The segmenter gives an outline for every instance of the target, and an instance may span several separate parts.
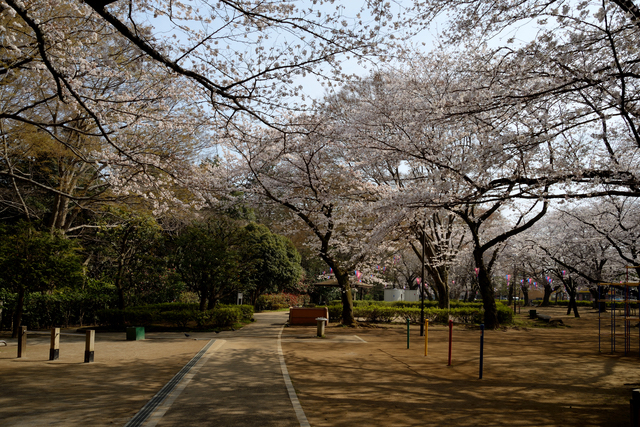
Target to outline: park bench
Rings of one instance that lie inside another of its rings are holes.
[[[6,341],[2,340],[0,340],[0,344],[4,344],[6,347],[7,345]]]
[[[316,326],[317,324],[316,318],[322,317],[323,318],[329,318],[328,308],[324,307],[318,308],[307,308],[291,307],[289,314],[289,325],[303,325]]]

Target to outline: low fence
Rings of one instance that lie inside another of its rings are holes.
[[[26,326],[22,326],[19,331],[17,357],[21,358],[26,355],[27,341],[28,335],[50,335],[51,339],[50,352],[49,360],[55,360],[59,359],[60,353],[60,336],[64,336],[85,337],[85,344],[84,363],[90,363],[94,361],[95,330],[87,330],[85,334],[79,333],[61,333],[59,328],[52,328],[50,332],[28,331]]]

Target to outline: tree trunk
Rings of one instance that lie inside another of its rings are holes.
[[[436,291],[438,302],[438,307],[441,309],[445,309],[449,307],[449,295],[448,274],[446,271],[438,271],[438,274],[433,274],[429,268],[430,276],[434,283],[434,291]]]
[[[542,307],[546,307],[550,305],[550,297],[553,290],[551,286],[548,284],[544,284],[544,294],[542,303],[539,305]]]
[[[206,311],[207,304],[208,298],[208,289],[206,286],[202,286],[200,290],[200,294],[199,311],[202,312]]]
[[[210,292],[210,294],[208,298],[207,306],[207,310],[212,310],[215,306],[218,300],[218,298],[216,298],[216,296],[215,292]]]
[[[20,287],[18,293],[18,297],[16,301],[16,305],[13,322],[12,339],[18,337],[18,332],[21,325],[22,318],[24,306],[25,291],[24,287]]]
[[[575,318],[579,318],[580,316],[578,310],[575,290],[572,292],[570,292],[570,298],[568,306],[568,310],[567,314],[571,314],[570,313],[573,308]]]
[[[490,281],[486,275],[486,273],[484,274],[485,278],[480,277],[483,275],[481,271],[479,276],[480,290],[485,311],[484,320],[485,329],[491,330],[496,329],[500,326],[497,314],[497,306],[495,300],[495,295]]]
[[[511,306],[513,301],[515,290],[514,292],[515,284],[514,282],[510,282],[510,283],[508,287],[508,305]]]
[[[484,321],[485,329],[496,329],[499,327],[499,323],[494,291],[489,274],[486,270],[481,252],[476,250],[474,253],[475,262],[478,269],[478,283],[483,302],[484,310],[485,310]]]
[[[352,294],[351,287],[347,273],[338,272],[334,266],[335,276],[339,284],[342,291],[341,299],[342,301],[342,324],[349,326],[356,326],[357,324],[354,316],[353,307],[353,298]]]
[[[524,307],[529,306],[529,300],[528,291],[528,287],[524,286],[521,286],[522,291],[523,295],[524,303]]]

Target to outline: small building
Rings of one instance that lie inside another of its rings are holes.
[[[581,301],[593,301],[593,297],[590,291],[586,290],[581,290],[583,291],[578,291],[576,294],[576,300]]]
[[[405,299],[405,290],[401,289],[385,289],[384,292],[384,302],[400,301],[404,301]]]
[[[419,290],[404,290],[404,300],[407,301],[420,301],[420,294]]]

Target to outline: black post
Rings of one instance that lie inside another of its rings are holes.
[[[425,224],[423,224],[422,235],[422,254],[421,280],[420,288],[421,294],[421,311],[420,332],[420,336],[424,336],[424,296],[426,289],[424,274],[425,240],[425,232],[424,228]]]
[[[640,427],[640,389],[633,389],[632,392],[632,399],[630,400],[631,418],[631,427]]]
[[[484,328],[485,330],[484,324],[479,325],[481,329],[480,346],[480,353],[479,374],[479,379],[483,379],[483,350],[484,332]]]

